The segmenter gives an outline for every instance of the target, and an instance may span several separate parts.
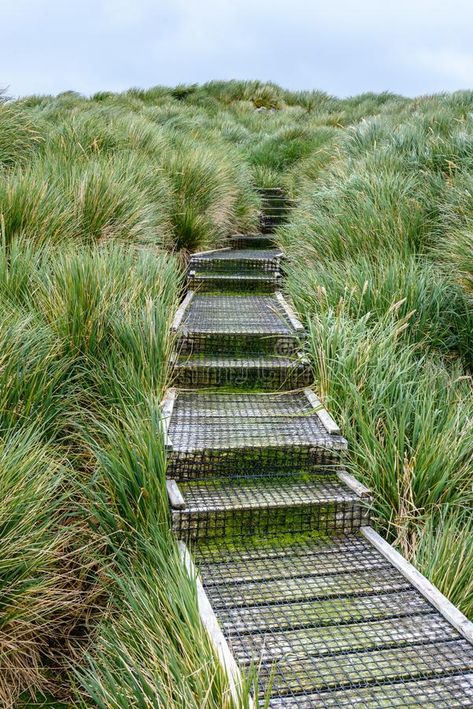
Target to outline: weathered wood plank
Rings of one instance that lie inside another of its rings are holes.
[[[163,426],[164,442],[165,447],[168,451],[172,449],[172,442],[169,436],[169,430],[171,418],[177,396],[177,389],[173,388],[169,388],[166,392],[161,404],[162,426]]]
[[[312,556],[299,553],[290,558],[264,558],[234,561],[223,568],[221,565],[203,564],[200,567],[206,586],[218,584],[240,583],[248,581],[259,581],[309,576],[324,576],[335,573],[355,573],[361,569],[388,568],[388,564],[375,553],[371,554],[361,554],[355,550],[338,555],[334,554],[323,557]]]
[[[297,317],[293,309],[284,297],[280,290],[275,293],[276,300],[277,299],[284,311],[295,331],[300,332],[304,332],[304,327],[300,321]]]
[[[192,300],[194,296],[194,291],[190,290],[186,295],[184,299],[178,308],[175,314],[172,324],[171,329],[176,332],[180,326],[186,310]]]
[[[269,663],[290,656],[292,662],[298,657],[332,656],[340,653],[403,646],[416,643],[448,641],[458,639],[458,632],[436,613],[428,616],[421,615],[362,623],[316,627],[285,631],[276,631],[246,635],[233,638],[231,644],[232,651],[237,661],[244,664],[257,663]]]
[[[473,643],[473,623],[466,618],[453,604],[410,563],[370,527],[364,527],[362,530],[363,535],[374,545],[393,566],[399,570],[404,577],[424,595],[424,596],[458,631],[464,637],[471,643]]]
[[[259,676],[263,688],[268,679],[272,678],[272,694],[282,696],[297,693],[302,694],[330,688],[348,688],[353,685],[422,678],[427,679],[455,673],[473,673],[473,648],[464,640],[451,642],[443,642],[412,645],[399,648],[340,654],[324,657],[315,657],[297,658],[292,661],[291,656],[279,662],[264,664],[260,667]]]
[[[223,609],[219,610],[219,620],[226,636],[287,630],[313,626],[320,626],[354,622],[359,622],[401,617],[412,614],[425,615],[436,613],[429,603],[415,590],[406,590],[393,593],[342,598],[281,604]]]
[[[299,536],[292,540],[289,536],[283,544],[278,544],[271,538],[241,540],[239,544],[231,543],[227,540],[223,541],[221,546],[200,544],[194,551],[200,568],[207,562],[213,565],[222,564],[226,565],[245,561],[263,559],[286,559],[288,565],[293,555],[316,556],[337,555],[357,550],[359,554],[372,553],[372,547],[361,535],[342,535],[331,537],[310,534],[302,538]]]
[[[182,509],[186,507],[186,502],[176,481],[172,479],[166,479],[166,487],[169,501],[171,508],[176,509]]]
[[[408,588],[408,583],[396,570],[388,568],[375,569],[362,570],[354,574],[336,574],[332,576],[305,576],[298,578],[287,578],[283,579],[248,583],[222,585],[215,589],[208,587],[208,592],[215,608],[222,607],[230,607],[298,601],[302,600],[346,596],[388,591],[392,592]]]
[[[354,477],[345,471],[338,471],[337,474],[338,478],[343,482],[354,492],[360,497],[364,499],[368,499],[371,498],[371,491]]]
[[[469,673],[447,677],[406,681],[363,687],[359,687],[347,690],[337,690],[326,693],[313,693],[288,697],[273,697],[269,703],[269,707],[276,709],[313,709],[318,706],[339,708],[344,707],[357,707],[365,709],[392,709],[392,707],[469,707],[473,706],[473,674]]]
[[[334,420],[323,406],[320,400],[309,386],[303,390],[305,394],[311,404],[325,429],[330,434],[340,434],[340,429]]]
[[[242,694],[242,678],[240,670],[231,652],[227,642],[223,634],[215,614],[205,592],[200,578],[196,571],[190,554],[186,546],[183,542],[179,542],[179,546],[182,560],[191,578],[195,580],[197,591],[197,599],[200,617],[223,668],[227,675],[232,696],[237,706],[239,705]],[[253,709],[254,704],[250,698],[249,709]]]

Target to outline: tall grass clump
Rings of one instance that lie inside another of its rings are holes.
[[[0,473],[2,492],[1,522],[0,583],[1,587],[0,658],[2,670],[0,678],[0,700],[3,706],[13,706],[19,694],[28,690],[57,690],[61,698],[61,681],[67,668],[64,657],[74,657],[74,635],[81,633],[86,607],[93,606],[94,596],[87,581],[87,559],[81,548],[83,537],[73,514],[76,505],[71,499],[71,489],[67,482],[67,466],[59,451],[44,443],[40,431],[26,425],[21,429],[2,433],[0,444]]]
[[[228,687],[199,622],[194,585],[181,566],[169,531],[164,483],[165,463],[159,404],[166,381],[170,347],[169,326],[180,283],[175,260],[150,250],[135,250],[111,244],[100,247],[64,247],[57,254],[54,246],[38,249],[17,240],[4,247],[1,262],[0,296],[3,300],[1,337],[3,362],[0,372],[0,391],[2,398],[0,475],[5,496],[2,535],[3,600],[0,639],[3,672],[0,682],[0,695],[8,707],[21,692],[22,698],[47,696],[73,703],[92,701],[103,706],[120,706],[109,699],[118,687],[127,704],[140,706],[152,682],[154,702],[200,706],[203,697],[209,695],[209,706],[225,705]],[[125,659],[129,674],[124,676],[119,658]],[[146,679],[141,686],[136,678],[140,671]],[[174,682],[168,675],[174,662]]]
[[[448,272],[453,273],[471,298],[473,294],[473,240],[472,236],[473,220],[473,175],[466,170],[461,170],[447,185],[445,191],[445,198],[442,207],[442,221],[435,249],[435,255]]]
[[[325,401],[342,425],[350,444],[349,466],[353,474],[373,491],[372,515],[375,526],[467,613],[471,613],[468,573],[473,562],[468,511],[472,504],[471,474],[473,462],[472,438],[473,402],[471,379],[464,375],[460,367],[447,368],[419,350],[419,346],[403,341],[414,317],[413,313],[400,317],[396,307],[378,319],[367,313],[355,319],[346,312],[342,301],[336,309],[315,307],[309,322],[309,348],[319,389]],[[455,540],[459,542],[454,554],[449,547]],[[434,545],[436,549],[434,562],[431,555]]]
[[[231,159],[232,152],[228,147],[224,152],[222,145],[212,151],[206,146],[187,141],[180,142],[173,151],[168,153],[168,158],[163,165],[165,173],[169,179],[174,197],[171,210],[172,236],[171,248],[190,252],[214,245],[227,233],[237,229],[252,229],[256,224],[256,210],[258,202],[252,186],[249,170],[236,169]]]
[[[100,424],[103,442],[96,448],[97,475],[91,480],[89,498],[94,501],[93,514],[99,540],[106,538],[109,544],[102,562],[106,568],[104,578],[110,587],[107,613],[99,624],[94,642],[90,646],[84,668],[78,672],[78,680],[84,691],[100,707],[145,706],[147,701],[156,706],[231,706],[228,683],[216,660],[198,613],[195,586],[181,562],[179,550],[168,528],[165,484],[165,463],[158,401],[150,401],[137,410],[125,409],[121,425]]]
[[[30,115],[21,107],[11,103],[3,101],[0,93],[0,167],[9,167],[25,163],[34,156],[35,151],[37,150],[42,139],[41,126],[36,126]]]
[[[301,313],[311,313],[316,303],[318,312],[326,312],[331,308],[335,313],[341,310],[355,321],[368,315],[371,323],[379,322],[394,309],[400,318],[409,317],[409,326],[403,332],[402,337],[405,342],[415,344],[425,350],[440,353],[449,358],[460,356],[467,367],[473,366],[473,353],[471,335],[473,324],[473,311],[469,300],[461,288],[440,268],[430,260],[423,261],[414,254],[403,259],[390,255],[383,259],[378,256],[364,255],[342,261],[316,262],[307,270],[307,260],[299,259],[295,248],[289,281],[291,295]]]
[[[370,252],[375,259],[379,254],[390,254],[402,258],[421,248],[430,227],[428,193],[416,174],[405,175],[381,164],[376,171],[363,164],[357,166],[341,164],[337,162],[325,177],[312,186],[308,186],[292,222],[281,234],[281,243],[290,250],[292,243],[297,242],[297,233],[304,230],[304,238],[298,248],[303,248],[308,257],[326,260],[341,260]]]
[[[341,418],[351,449],[349,462],[355,474],[374,490],[374,521],[377,527],[467,613],[472,614],[469,585],[471,533],[467,510],[471,507],[472,458],[472,315],[469,222],[471,98],[443,96],[412,102],[387,100],[376,114],[368,110],[360,123],[349,126],[337,139],[335,152],[325,168],[298,181],[299,203],[288,226],[278,229],[279,241],[289,255],[287,287],[310,330],[309,346],[317,383],[330,408]],[[452,543],[457,545],[455,553],[448,551]]]
[[[448,505],[450,510],[466,510],[471,503],[471,471],[473,452],[471,448],[473,402],[470,383],[457,367],[448,372],[441,364],[420,355],[412,345],[402,344],[402,333],[409,328],[409,317],[397,317],[394,309],[376,323],[370,323],[369,314],[353,321],[342,309],[336,313],[330,309],[324,314],[314,315],[309,324],[310,346],[320,390],[332,409],[342,420],[345,432],[351,443],[351,463],[355,475],[374,490],[374,513],[376,523],[401,549],[409,559],[415,554],[430,516]]]

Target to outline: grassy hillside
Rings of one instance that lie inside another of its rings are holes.
[[[206,85],[97,94],[88,100],[72,92],[53,97],[34,96],[0,103],[0,437],[2,506],[0,510],[0,659],[0,703],[8,707],[46,698],[76,705],[108,707],[231,706],[227,687],[198,620],[194,588],[182,572],[168,525],[163,485],[165,468],[158,405],[168,377],[169,324],[180,295],[186,254],[219,243],[227,233],[257,228],[258,186],[282,186],[298,201],[290,222],[277,235],[288,256],[286,286],[309,330],[308,345],[319,389],[350,441],[352,470],[375,491],[375,525],[467,614],[473,615],[473,529],[472,512],[473,401],[471,377],[473,358],[473,92],[408,100],[388,93],[339,100],[318,92],[290,93],[274,85],[255,82],[213,82]]]

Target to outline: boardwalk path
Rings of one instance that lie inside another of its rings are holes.
[[[342,469],[347,444],[334,421],[322,407],[312,387],[310,365],[300,351],[304,330],[280,292],[282,255],[268,233],[284,216],[287,205],[278,190],[265,191],[265,235],[233,237],[231,247],[193,256],[189,269],[189,293],[176,316],[176,389],[169,390],[164,403],[168,449],[168,487],[175,533],[190,548],[203,585],[200,600],[204,619],[234,682],[240,671],[255,663],[259,666],[260,692],[256,705],[269,690],[271,707],[473,707],[473,626],[375,533],[369,526],[369,492]]]

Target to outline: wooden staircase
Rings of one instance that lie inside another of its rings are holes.
[[[184,559],[191,573],[197,567],[200,611],[237,697],[240,671],[258,666],[259,685],[253,704],[258,705],[267,694],[270,707],[473,707],[473,625],[369,527],[370,492],[344,470],[347,442],[311,386],[311,368],[303,352],[305,331],[281,291],[283,254],[273,243],[272,230],[284,221],[291,205],[279,189],[263,190],[262,234],[233,235],[228,247],[194,255],[189,264],[189,291],[173,322],[176,345],[174,360],[175,388],[168,390],[163,406],[168,454],[168,489],[173,530],[181,542]]]

